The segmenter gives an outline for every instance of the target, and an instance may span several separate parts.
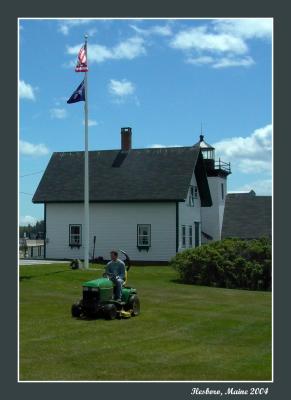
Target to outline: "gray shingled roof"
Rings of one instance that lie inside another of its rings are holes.
[[[250,194],[228,194],[226,198],[222,230],[222,238],[233,237],[248,239],[258,238],[264,236],[271,237],[272,231],[272,200],[271,196],[258,196]]]
[[[175,148],[133,149],[128,152],[117,150],[89,151],[89,160],[90,201],[159,201],[163,200],[176,201],[185,199],[189,188],[190,180],[195,167],[198,188],[204,205],[211,205],[211,198],[202,156],[199,148],[191,147]],[[58,152],[53,154],[33,198],[33,203],[56,202],[83,202],[84,162],[84,152]]]

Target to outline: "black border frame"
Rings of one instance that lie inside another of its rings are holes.
[[[11,2],[6,4],[1,26],[3,37],[10,41],[5,49],[10,68],[5,69],[6,79],[2,79],[2,93],[6,94],[0,98],[2,109],[6,111],[2,116],[2,128],[5,135],[5,150],[0,158],[1,171],[5,171],[5,194],[1,198],[1,215],[5,230],[0,231],[0,241],[5,244],[6,249],[1,262],[8,267],[2,269],[2,279],[11,282],[15,282],[15,286],[4,285],[0,293],[4,300],[9,299],[9,308],[3,310],[4,323],[1,330],[1,343],[4,343],[1,360],[3,368],[1,391],[6,397],[19,398],[26,400],[60,398],[80,399],[86,390],[86,396],[99,397],[110,399],[120,398],[133,399],[164,398],[176,400],[191,399],[195,397],[190,395],[192,387],[206,388],[210,389],[232,387],[249,388],[251,384],[269,387],[269,394],[263,398],[274,400],[288,398],[290,377],[290,356],[288,350],[290,345],[291,325],[289,315],[291,270],[287,267],[290,263],[289,247],[290,227],[288,211],[291,199],[291,187],[285,184],[290,181],[290,173],[286,165],[291,145],[289,104],[290,100],[290,81],[291,59],[288,51],[291,32],[290,15],[287,1],[276,1],[254,2],[249,0],[234,2],[230,0],[192,2],[181,0],[175,4],[168,2],[166,8],[164,2],[139,2],[133,1],[115,2],[110,0],[97,6],[92,2],[85,2],[81,8],[78,1],[51,3],[41,3],[34,0],[19,3]],[[134,383],[130,384],[120,383],[89,384],[84,387],[81,383],[17,384],[17,271],[18,255],[17,233],[18,195],[17,180],[18,175],[17,98],[17,53],[16,49],[17,37],[17,17],[46,17],[74,16],[79,17],[183,17],[187,18],[198,17],[274,17],[274,57],[274,111],[275,115],[274,154],[274,246],[275,274],[274,287],[275,291],[274,312],[274,383],[243,383],[239,382],[229,383],[200,382],[190,383]],[[243,396],[245,400],[254,396]]]

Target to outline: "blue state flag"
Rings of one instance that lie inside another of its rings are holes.
[[[85,87],[84,80],[83,80],[76,90],[73,93],[67,102],[68,104],[75,103],[81,101],[85,101]]]

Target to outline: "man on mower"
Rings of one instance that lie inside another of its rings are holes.
[[[113,282],[115,286],[116,294],[116,299],[117,301],[121,301],[122,293],[122,286],[125,280],[125,265],[123,261],[119,259],[118,258],[118,253],[115,249],[110,252],[111,261],[107,263],[106,270],[105,268],[105,273]]]

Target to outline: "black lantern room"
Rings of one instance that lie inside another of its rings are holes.
[[[199,142],[194,146],[199,146],[202,152],[202,154],[205,160],[215,160],[215,148],[205,142],[204,137],[201,133]]]
[[[209,144],[204,140],[204,135],[201,134],[199,140],[194,146],[200,147],[207,173],[208,176],[226,176],[230,174],[231,172],[230,163],[222,162],[219,157],[218,161],[215,160],[215,148]]]

